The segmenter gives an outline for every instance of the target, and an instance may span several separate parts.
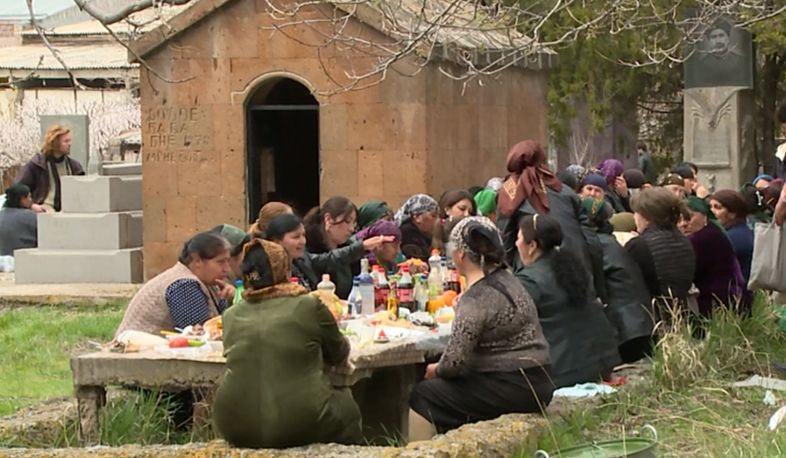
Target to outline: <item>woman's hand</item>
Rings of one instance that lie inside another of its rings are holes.
[[[386,243],[390,243],[394,241],[395,237],[393,236],[378,236],[372,237],[367,239],[363,241],[363,246],[366,251],[371,251],[381,247],[382,244]]]
[[[709,194],[705,187],[702,186],[697,183],[694,187],[694,191],[695,191],[697,197],[702,199],[707,197]]]
[[[615,188],[620,197],[624,198],[628,196],[628,188],[626,180],[622,176],[618,176],[620,177],[615,178]]]
[[[236,291],[235,287],[229,284],[224,281],[219,279],[217,281],[217,285],[219,288],[219,297],[226,299],[228,303],[231,303],[235,295]]]
[[[38,213],[43,213],[47,211],[41,206],[41,205],[33,203],[30,208],[32,210]]]
[[[415,273],[428,274],[429,270],[428,264],[421,261],[417,259],[409,259],[407,263],[411,272]]]
[[[432,363],[427,366],[424,378],[425,380],[429,380],[437,378],[437,367],[439,363]]]

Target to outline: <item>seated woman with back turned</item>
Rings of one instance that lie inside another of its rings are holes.
[[[32,199],[29,187],[23,184],[16,184],[9,187],[6,191],[6,200],[0,212],[0,256],[13,256],[15,250],[20,249],[37,247],[37,213],[31,209]]]
[[[178,262],[171,268],[161,273],[146,283],[135,295],[128,306],[123,319],[116,333],[116,337],[126,330],[140,331],[159,336],[161,331],[172,331],[196,324],[202,324],[209,319],[220,315],[227,307],[228,302],[234,297],[235,288],[224,281],[229,270],[230,246],[227,240],[222,236],[213,232],[204,232],[197,235],[185,243]]]
[[[410,398],[409,441],[430,439],[434,432],[432,424],[440,431],[453,429],[467,423],[492,419],[508,413],[539,413],[551,400],[553,388],[549,375],[549,349],[540,327],[536,307],[527,292],[503,266],[505,254],[501,234],[488,218],[471,217],[460,220],[451,233],[452,259],[459,273],[466,277],[469,287],[460,297],[449,343],[439,362],[428,366],[424,381],[417,385]]]
[[[236,447],[253,448],[281,448],[301,446],[313,443],[359,444],[362,440],[360,410],[349,394],[333,389],[323,370],[324,364],[337,365],[348,359],[350,347],[328,309],[314,296],[308,294],[304,287],[290,283],[290,260],[284,249],[273,242],[256,239],[246,245],[242,270],[244,278],[244,300],[227,311],[224,317],[224,352],[226,359],[226,375],[216,394],[213,406],[214,427],[223,438]]]
[[[551,349],[552,373],[557,388],[588,382],[599,382],[609,377],[617,364],[622,363],[615,340],[615,331],[605,316],[602,304],[594,297],[589,295],[591,280],[586,269],[572,249],[563,246],[563,234],[559,223],[550,216],[537,214],[524,217],[520,223],[519,237],[516,243],[524,268],[515,274],[535,301],[543,331]]]

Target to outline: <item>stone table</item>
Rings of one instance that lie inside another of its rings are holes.
[[[73,357],[71,361],[74,389],[78,404],[80,439],[86,443],[97,443],[100,430],[100,410],[106,402],[106,386],[136,387],[176,393],[188,389],[213,389],[221,383],[225,369],[225,359],[220,352],[191,351],[181,352],[151,351],[124,353],[99,352]],[[408,397],[422,371],[426,355],[444,349],[448,334],[441,332],[415,335],[388,343],[353,346],[347,363],[341,366],[326,368],[326,374],[335,387],[350,388],[362,412],[367,437],[376,438],[407,431]]]

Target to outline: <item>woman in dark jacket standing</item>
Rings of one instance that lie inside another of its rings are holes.
[[[653,298],[657,299],[656,320],[669,317],[669,312],[678,302],[686,305],[694,274],[696,259],[692,245],[679,230],[677,226],[686,208],[684,202],[671,191],[664,188],[645,189],[633,196],[632,203],[637,230],[640,235],[632,239],[625,245],[625,249],[632,257],[641,270],[648,289]]]
[[[652,333],[654,329],[654,312],[650,295],[639,267],[618,242],[613,234],[613,229],[608,217],[610,213],[605,200],[586,198],[583,201],[590,223],[597,232],[604,252],[604,272],[609,298],[604,310],[607,318],[617,331],[616,338],[620,354],[624,363],[632,363],[651,353]]]
[[[32,202],[30,189],[25,184],[16,184],[9,187],[6,191],[6,199],[0,214],[0,256],[13,256],[15,250],[20,249],[37,247],[37,213],[30,209]]]
[[[519,234],[516,245],[525,268],[515,274],[535,301],[543,331],[549,343],[553,377],[557,388],[588,382],[599,382],[609,377],[621,360],[614,337],[615,331],[604,314],[602,304],[594,297],[589,295],[590,279],[586,270],[574,252],[568,248],[560,248],[564,238],[558,221],[546,215],[525,216],[521,221]]]
[[[753,254],[754,236],[753,232],[748,226],[746,219],[749,213],[748,205],[744,197],[737,191],[728,189],[716,192],[709,199],[710,206],[713,214],[726,231],[734,249],[735,254],[739,262],[745,284],[747,285],[750,275]]]
[[[611,205],[615,213],[628,212],[631,210],[629,200],[629,193],[627,183],[623,177],[624,167],[622,163],[616,159],[605,159],[598,165],[598,169],[606,180],[609,190],[605,196],[606,201]]]
[[[564,234],[564,247],[572,250],[591,274],[594,287],[590,292],[591,297],[597,295],[605,300],[606,294],[603,273],[603,253],[598,237],[589,225],[579,197],[571,190],[562,184],[553,173],[545,168],[546,154],[538,143],[530,139],[514,145],[508,154],[507,167],[510,173],[504,183],[498,197],[499,214],[497,224],[503,234],[508,263],[517,271],[523,268],[515,246],[518,235],[520,222],[527,215],[542,214],[549,215],[558,221]]]
[[[32,209],[38,212],[59,212],[61,208],[61,184],[60,177],[68,175],[85,175],[83,168],[79,162],[69,157],[72,137],[70,130],[62,126],[53,125],[48,130],[40,153],[36,153],[23,168],[16,182],[27,185],[31,190],[33,201]]]

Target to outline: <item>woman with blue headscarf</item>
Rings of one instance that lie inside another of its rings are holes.
[[[696,258],[693,284],[701,291],[698,298],[699,311],[703,317],[710,317],[714,308],[720,306],[749,311],[752,299],[746,289],[741,269],[730,240],[724,228],[715,218],[708,203],[703,199],[693,196],[687,199],[688,214],[684,215],[679,228],[692,244]]]

